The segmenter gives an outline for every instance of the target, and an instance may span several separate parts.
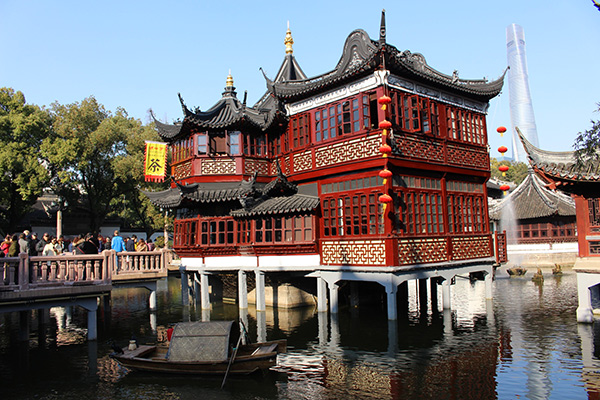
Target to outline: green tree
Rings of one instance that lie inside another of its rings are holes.
[[[156,211],[144,208],[152,205],[145,203],[139,192],[139,184],[143,176],[143,161],[144,139],[158,139],[153,127],[144,127],[140,121],[129,117],[124,109],[118,108],[114,114],[107,110],[92,96],[80,102],[67,105],[53,104],[51,110],[54,119],[52,136],[46,139],[42,146],[42,153],[47,160],[53,177],[53,187],[73,205],[77,204],[88,216],[89,231],[97,231],[107,217],[112,215],[136,219],[135,225],[144,227],[153,225],[152,218]]]
[[[0,88],[0,139],[2,144],[0,151],[0,228],[6,232],[14,232],[18,227],[19,220],[29,211],[31,206],[42,193],[43,188],[48,184],[49,174],[39,158],[40,147],[43,139],[48,135],[51,121],[47,111],[37,106],[26,104],[24,93],[8,88]]]
[[[153,205],[142,191],[162,190],[168,188],[168,183],[145,182],[144,175],[145,141],[158,141],[159,137],[153,124],[144,126],[140,124],[134,124],[130,127],[126,142],[126,156],[115,161],[115,172],[119,178],[122,191],[121,197],[113,201],[114,208],[119,210],[118,215],[127,222],[129,228],[142,229],[149,236],[157,230],[162,230],[165,222],[163,214]]]
[[[528,165],[522,162],[513,162],[506,160],[499,161],[495,158],[491,158],[491,177],[502,181],[513,182],[518,185],[524,180],[527,175]],[[509,167],[509,171],[506,171],[506,176],[503,176],[501,171],[497,168],[501,165],[505,165]]]
[[[584,132],[579,132],[576,138],[573,146],[575,150],[575,156],[578,166],[581,167],[588,161],[597,161],[600,157],[599,148],[600,150],[600,121],[591,121],[592,127]],[[598,108],[597,112],[600,112],[600,103],[597,103]]]

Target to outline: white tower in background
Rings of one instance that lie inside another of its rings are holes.
[[[515,161],[527,162],[525,152],[514,127],[518,127],[530,143],[539,148],[538,137],[530,91],[528,81],[528,72],[523,28],[516,24],[509,25],[506,30],[507,48],[507,58],[509,69],[508,73],[509,93],[510,115],[511,115],[512,149],[513,157]]]

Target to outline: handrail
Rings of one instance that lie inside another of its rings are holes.
[[[123,252],[117,253],[113,250],[105,250],[99,254],[64,254],[53,256],[30,256],[23,252],[17,257],[6,257],[0,260],[0,291],[22,291],[35,289],[79,285],[109,285],[120,276],[126,276],[131,277],[132,274],[143,274],[150,279],[167,275],[167,266],[173,257],[173,251],[166,248],[154,251],[146,252]]]

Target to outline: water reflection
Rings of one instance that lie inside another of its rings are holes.
[[[52,392],[54,397],[137,398],[196,398],[199,393],[214,398],[317,398],[451,398],[470,399],[493,398],[583,398],[600,394],[600,325],[578,325],[575,318],[576,300],[575,275],[566,273],[560,280],[550,276],[537,285],[527,278],[503,279],[501,275],[494,283],[494,301],[485,301],[485,282],[458,278],[452,288],[452,310],[439,311],[441,296],[418,297],[418,285],[411,281],[406,289],[410,297],[400,311],[398,321],[388,321],[385,310],[379,307],[359,307],[351,310],[340,304],[340,313],[331,315],[308,308],[288,310],[272,309],[258,313],[252,306],[240,312],[236,305],[212,303],[212,310],[202,310],[193,302],[183,307],[179,279],[170,278],[158,285],[157,312],[147,311],[148,291],[144,289],[116,289],[109,302],[102,302],[99,311],[98,342],[86,342],[86,313],[78,308],[53,308],[48,311],[34,311],[26,316],[30,323],[29,342],[19,341],[19,325],[24,317],[18,313],[0,314],[0,383],[7,398],[43,397]],[[129,372],[109,358],[110,339],[124,346],[133,334],[140,343],[156,342],[170,323],[190,320],[235,319],[240,316],[252,340],[288,339],[288,353],[280,355],[275,375],[266,380],[232,380],[225,391],[219,391],[220,380],[149,375]]]

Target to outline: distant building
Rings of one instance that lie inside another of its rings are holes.
[[[508,259],[523,265],[531,264],[536,266],[560,264],[574,264],[577,253],[577,240],[575,203],[571,197],[559,191],[548,189],[543,181],[530,169],[528,174],[521,184],[503,197],[490,204],[490,219],[496,230],[502,231],[506,230],[508,246]]]

